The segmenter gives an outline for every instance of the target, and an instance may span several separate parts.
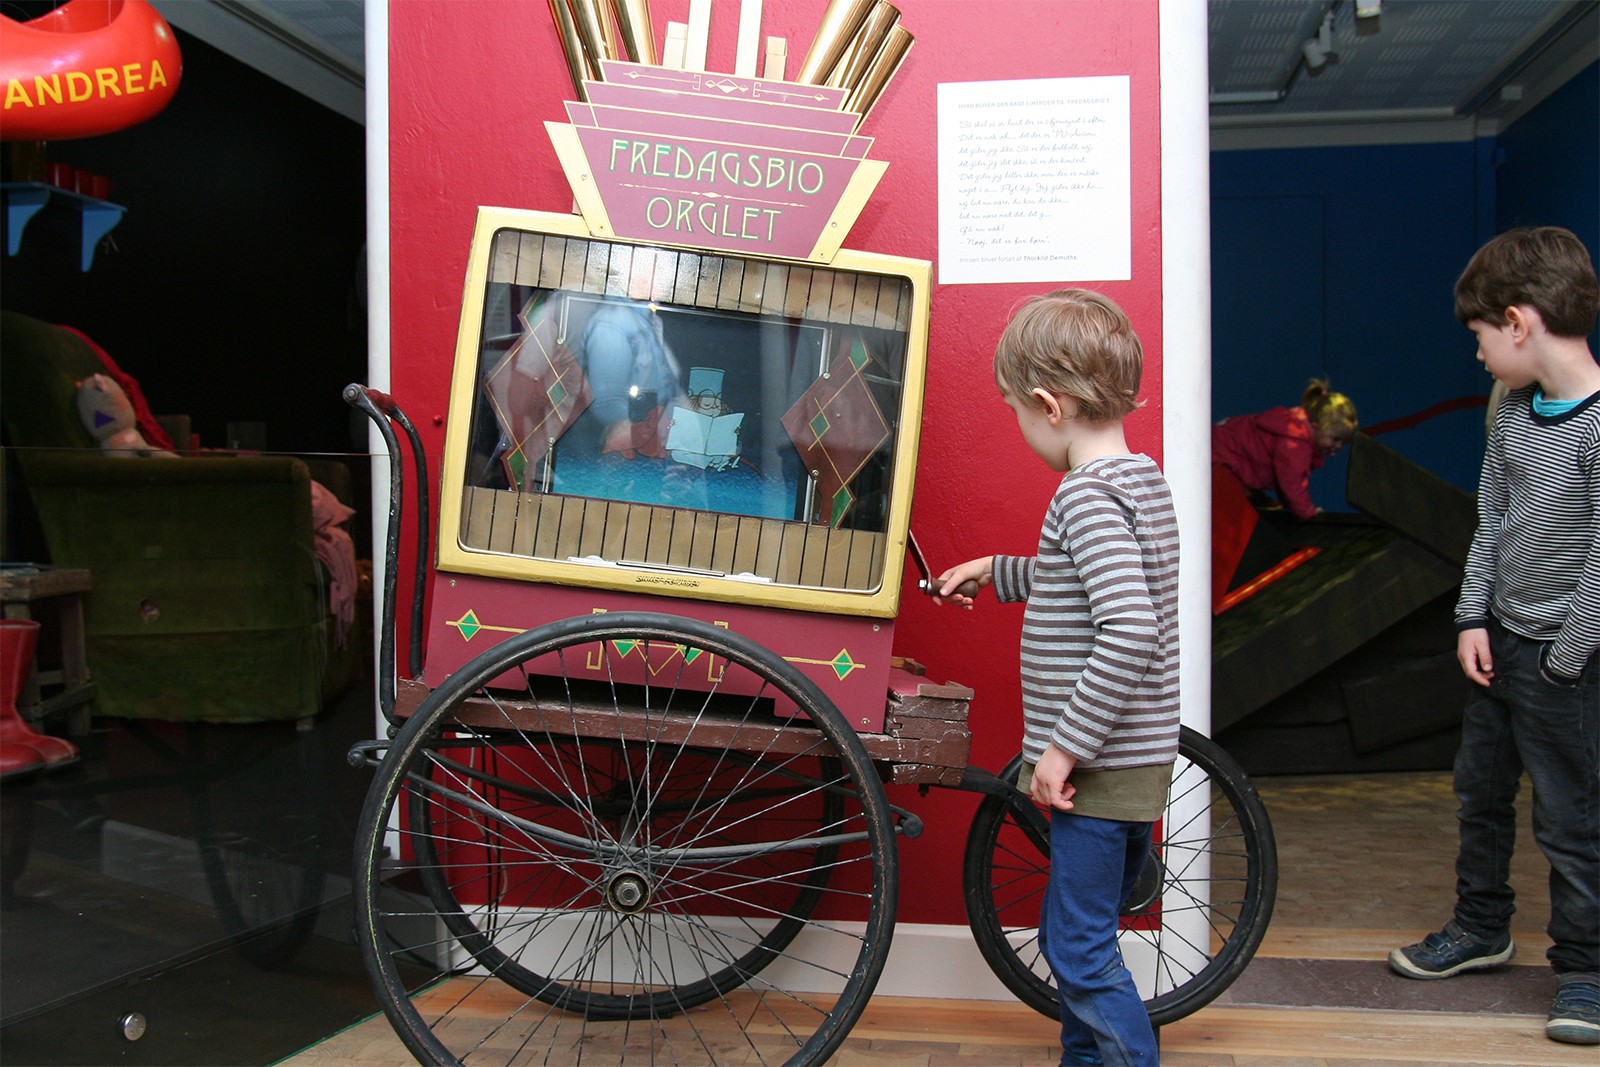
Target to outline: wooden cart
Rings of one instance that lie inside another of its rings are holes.
[[[978,946],[998,977],[1032,1007],[1056,1017],[1055,986],[1038,947],[1038,907],[1048,868],[1048,820],[1013,786],[1018,760],[996,775],[968,765],[967,688],[931,684],[911,662],[896,661],[878,707],[842,709],[794,664],[737,630],[658,611],[611,611],[543,622],[490,646],[434,684],[395,680],[394,593],[403,463],[392,421],[409,435],[418,488],[430,484],[415,429],[387,395],[352,384],[345,398],[375,421],[390,448],[391,501],[379,693],[390,735],[355,747],[350,759],[376,771],[359,824],[356,863],[357,935],[386,1014],[419,1063],[822,1063],[839,1047],[871,995],[890,951],[900,877],[895,838],[922,832],[917,815],[888,801],[886,782],[972,790],[983,795],[967,837],[963,880],[969,920]],[[1124,910],[1123,952],[1158,1025],[1208,1004],[1239,975],[1263,936],[1272,909],[1277,865],[1269,822],[1255,789],[1222,750],[1187,728],[1156,851]],[[421,649],[423,567],[418,569],[408,677],[424,677]],[[430,525],[426,501],[418,510],[423,545]]]

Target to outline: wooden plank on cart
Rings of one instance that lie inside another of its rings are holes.
[[[540,703],[498,694],[492,701],[478,696],[462,703],[456,719],[464,725],[488,729],[517,729],[541,736],[548,729],[551,734],[671,744],[693,736],[695,745],[749,751],[796,753],[807,751],[817,744],[821,736],[803,720],[776,717],[755,721],[742,717],[719,720],[713,715],[616,707],[609,704]],[[918,730],[924,736],[866,733],[856,734],[867,756],[880,766],[880,772],[889,783],[958,783],[970,756],[970,734],[965,728],[964,713],[960,719],[925,717],[925,723],[943,723],[943,730]],[[399,718],[409,718],[431,691],[420,681],[401,679],[397,687],[395,712]],[[972,693],[961,686],[927,686],[933,689]],[[965,698],[921,697],[916,703],[942,699],[965,703]],[[891,687],[890,703],[893,708],[895,696]]]

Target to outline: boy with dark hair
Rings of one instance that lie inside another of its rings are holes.
[[[1453,777],[1460,822],[1455,914],[1442,931],[1389,953],[1390,967],[1407,978],[1436,979],[1504,964],[1515,954],[1509,931],[1514,895],[1508,881],[1515,830],[1515,798],[1524,769],[1532,782],[1534,836],[1550,863],[1550,961],[1559,981],[1546,1026],[1547,1037],[1576,1044],[1600,1044],[1600,679],[1595,660],[1600,643],[1600,371],[1586,343],[1600,313],[1600,289],[1589,253],[1573,234],[1557,227],[1510,230],[1479,249],[1456,284],[1456,315],[1478,338],[1478,359],[1509,391],[1495,411],[1480,481],[1478,521],[1456,610],[1459,663],[1477,688],[1466,707]]]
[[[1147,860],[1153,822],[1163,813],[1178,745],[1177,523],[1170,491],[1151,458],[1129,452],[1122,421],[1138,404],[1143,350],[1125,314],[1111,300],[1086,290],[1061,290],[1026,302],[1005,328],[995,354],[996,383],[1030,449],[1062,477],[1044,521],[1035,556],[984,556],[951,569],[938,578],[936,599],[971,608],[973,599],[956,591],[965,580],[993,586],[999,601],[1026,601],[1021,644],[1025,764],[1018,787],[1051,812],[1049,885],[1041,906],[1040,943],[1059,987],[1064,1064],[1159,1064],[1147,1011],[1117,948],[1118,911]]]

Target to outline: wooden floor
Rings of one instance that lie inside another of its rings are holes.
[[[1600,1050],[1553,1043],[1543,1036],[1544,1015],[1554,983],[1545,964],[1546,872],[1524,818],[1513,879],[1520,898],[1514,928],[1519,954],[1512,967],[1438,983],[1409,982],[1390,976],[1382,961],[1390,947],[1415,939],[1443,922],[1452,897],[1455,828],[1447,774],[1402,774],[1362,777],[1327,776],[1265,779],[1258,783],[1274,820],[1281,870],[1277,909],[1266,942],[1243,977],[1217,1003],[1161,1031],[1163,1064],[1253,1067],[1352,1067],[1363,1064],[1600,1067]],[[985,1067],[1056,1064],[1060,1054],[1055,1024],[1019,1004],[982,1001],[924,1000],[878,996],[871,1003],[833,1063]],[[407,1063],[409,1058],[380,1016],[284,1061],[293,1067],[371,1067]],[[583,1063],[607,1062],[590,1047]]]

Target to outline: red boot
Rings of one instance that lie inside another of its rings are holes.
[[[75,761],[80,757],[77,747],[70,741],[37,733],[19,715],[16,703],[32,667],[39,629],[38,621],[0,619],[0,780],[51,766],[57,766]]]

